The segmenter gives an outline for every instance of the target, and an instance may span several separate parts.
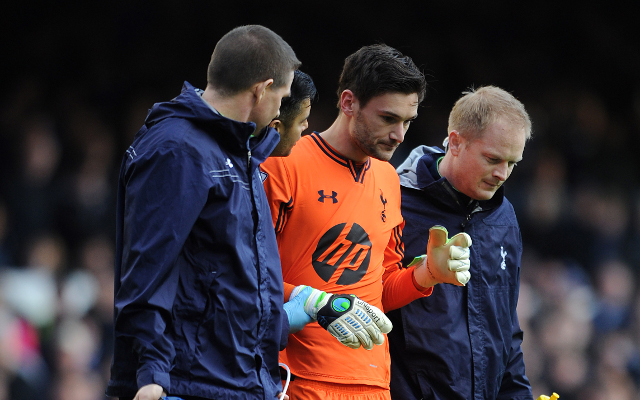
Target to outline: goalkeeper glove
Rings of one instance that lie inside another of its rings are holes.
[[[448,234],[446,228],[439,226],[433,226],[429,231],[429,238],[427,246],[427,254],[416,258],[408,266],[416,266],[414,272],[414,276],[419,285],[425,287],[429,287],[439,283],[450,283],[459,286],[464,286],[470,279],[470,263],[469,258],[470,254],[469,249],[472,243],[471,237],[467,233],[461,232],[447,240]]]
[[[366,350],[371,350],[374,344],[381,345],[385,342],[383,333],[389,333],[393,325],[380,309],[365,302],[354,295],[336,295],[313,289],[311,293],[304,303],[304,311],[343,344],[351,348],[356,349],[362,345]],[[307,287],[303,285],[295,288],[291,295],[292,298]]]

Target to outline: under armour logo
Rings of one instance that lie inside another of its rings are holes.
[[[505,256],[506,258],[507,253],[508,252],[504,251],[503,246],[501,246],[501,254],[502,258],[501,267],[504,271],[506,268],[506,261]]]
[[[326,198],[330,198],[332,199],[334,204],[338,202],[337,197],[337,192],[333,191],[332,190],[332,195],[326,195],[324,194],[324,190],[321,190],[317,192],[320,196],[318,199],[318,201],[324,203],[324,201]]]
[[[225,162],[225,166],[226,164],[229,168],[233,168],[233,165],[230,159],[228,157]]]

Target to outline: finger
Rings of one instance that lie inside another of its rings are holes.
[[[470,279],[471,276],[469,272],[467,271],[462,271],[460,272],[456,272],[456,278],[463,286],[467,284]]]
[[[365,302],[359,299],[355,302],[371,319],[383,333],[389,333],[392,328],[392,323],[380,309]]]
[[[377,326],[381,332],[387,334],[392,330],[393,326],[391,321],[387,318],[385,314],[380,311],[381,315],[379,319],[376,323]]]
[[[313,289],[309,286],[304,286],[304,288],[296,293],[295,291],[291,293],[290,300],[291,300],[295,298],[300,297],[305,300],[311,295]]]
[[[374,345],[372,341],[370,336],[366,330],[359,330],[354,333],[356,334],[362,345],[366,350],[370,350],[372,349]]]
[[[336,325],[332,324],[327,327],[327,331],[345,346],[355,349],[359,348],[361,344],[359,339],[348,329],[344,325],[338,324]]]
[[[452,237],[449,242],[452,246],[469,247],[472,245],[472,240],[470,236],[466,233],[465,232],[461,232]]]
[[[452,259],[468,259],[470,256],[470,251],[468,247],[452,246],[451,246],[449,251],[451,260]]]
[[[460,232],[452,237],[448,242],[452,245],[463,247],[470,247],[472,244],[472,240],[470,236],[465,232]]]
[[[365,328],[371,338],[372,342],[376,345],[381,345],[383,344],[385,339],[384,336],[376,326],[374,326],[376,325]]]
[[[345,337],[341,340],[340,341],[346,346],[353,349],[357,349],[361,347],[362,343],[356,335],[350,335],[349,337]]]
[[[429,243],[430,247],[437,247],[442,246],[447,243],[447,237],[448,233],[445,227],[436,225],[430,228],[429,233]]]
[[[470,268],[470,261],[468,260],[448,260],[447,262],[449,271],[458,272],[468,271]]]
[[[355,340],[345,345],[348,347],[352,349],[356,350],[361,347],[362,344],[361,343],[359,339],[358,341],[357,337]]]

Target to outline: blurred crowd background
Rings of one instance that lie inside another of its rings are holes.
[[[0,400],[103,400],[112,348],[113,278],[116,186],[121,158],[153,103],[176,97],[185,79],[201,89],[206,85],[206,67],[216,41],[234,26],[255,23],[270,27],[290,43],[319,88],[320,100],[312,109],[309,131],[326,129],[335,117],[337,79],[345,57],[363,45],[384,42],[409,55],[426,72],[431,88],[414,124],[391,162],[396,166],[417,144],[440,145],[446,134],[446,120],[454,101],[470,86],[493,84],[510,91],[524,103],[533,119],[534,137],[506,186],[507,197],[515,204],[524,242],[519,311],[526,365],[535,396],[558,392],[563,400],[640,400],[640,157],[636,156],[640,138],[640,38],[633,6],[606,2],[445,2],[411,1],[386,3],[332,2],[237,2],[160,0],[152,2],[14,2],[3,7],[0,28],[3,71],[0,90]]]

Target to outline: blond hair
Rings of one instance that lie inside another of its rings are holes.
[[[485,86],[477,89],[471,88],[467,91],[463,92],[463,96],[456,102],[449,116],[448,125],[448,132],[455,130],[468,139],[475,139],[481,136],[487,127],[498,120],[503,119],[516,126],[520,126],[525,129],[526,140],[531,139],[531,120],[523,104],[507,91],[495,86]]]

